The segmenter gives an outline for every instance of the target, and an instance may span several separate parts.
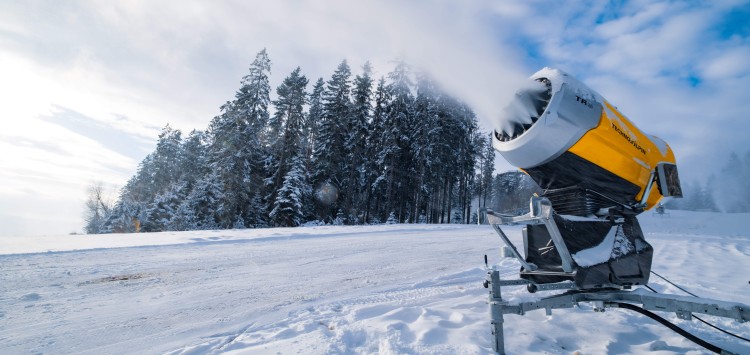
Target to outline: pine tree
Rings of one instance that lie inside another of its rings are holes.
[[[161,132],[154,152],[150,160],[150,167],[146,183],[149,191],[147,196],[141,201],[146,207],[143,216],[139,222],[144,231],[159,231],[164,230],[166,221],[171,217],[166,215],[167,211],[157,215],[154,211],[163,208],[170,209],[175,202],[170,202],[170,207],[163,207],[165,200],[170,198],[168,195],[174,192],[173,187],[182,177],[181,169],[182,146],[181,131],[172,129],[169,125],[166,125]]]
[[[309,97],[309,108],[304,128],[305,138],[303,142],[304,150],[304,155],[307,161],[306,163],[309,170],[312,162],[313,153],[315,150],[315,145],[317,133],[320,131],[321,122],[323,121],[323,105],[322,96],[324,89],[324,82],[322,78],[319,78],[314,85],[312,92]]]
[[[313,154],[313,165],[317,168],[312,175],[314,186],[329,185],[341,192],[345,165],[345,142],[347,129],[346,125],[350,112],[350,68],[344,59],[327,83],[323,96],[323,113],[318,132],[316,136],[315,150]],[[337,199],[330,204],[320,200],[318,202],[318,212],[321,219],[331,219],[333,212],[338,210],[340,201]]]
[[[180,160],[182,155],[182,144],[181,131],[172,129],[168,123],[159,135],[159,137],[153,157],[153,172],[151,184],[153,191],[157,194],[166,190],[181,178]]]
[[[171,230],[175,230],[170,227],[180,224],[177,213],[178,209],[182,202],[186,197],[186,189],[184,184],[174,184],[158,194],[147,208],[146,213],[146,218],[142,226],[143,232],[157,232]]]
[[[306,102],[306,94],[305,89],[308,82],[307,78],[302,73],[298,66],[283,82],[277,89],[278,99],[274,101],[276,112],[273,120],[279,122],[278,135],[271,146],[271,157],[270,162],[272,174],[268,180],[269,192],[266,198],[270,205],[268,210],[271,211],[274,207],[277,195],[283,184],[285,177],[290,170],[295,161],[302,153],[304,118],[303,106]]]
[[[433,156],[435,138],[433,134],[437,124],[436,91],[433,81],[423,73],[418,75],[417,82],[417,95],[415,101],[415,116],[414,123],[409,127],[410,149],[414,155],[414,161],[413,166],[415,185],[413,193],[413,202],[412,214],[422,219],[427,220],[429,202],[432,190],[430,186],[433,182],[433,169],[437,166]]]
[[[207,159],[207,148],[205,144],[206,136],[203,131],[193,130],[183,142],[181,151],[182,155],[180,159],[180,165],[179,169],[182,175],[182,179],[186,184],[188,189],[192,189],[196,181],[200,179],[207,174],[208,170]]]
[[[307,78],[301,74],[301,68],[297,67],[276,89],[278,98],[272,102],[276,111],[269,123],[268,134],[269,145],[272,147],[285,145],[285,136],[284,127],[289,125],[290,119],[295,129],[295,136],[294,144],[299,145],[301,141],[301,133],[303,129],[305,121],[303,107],[307,102],[306,94],[305,90],[308,83]]]
[[[241,87],[235,95],[235,100],[222,106],[222,114],[212,121],[209,130],[211,135],[210,156],[212,162],[210,169],[217,171],[223,190],[231,193],[224,193],[220,203],[219,226],[226,228],[234,227],[241,221],[244,226],[258,226],[265,225],[265,209],[260,197],[266,172],[265,163],[268,156],[267,143],[268,105],[270,101],[270,89],[268,78],[270,71],[270,61],[264,48],[256,57],[250,68],[250,73],[243,78]]]
[[[380,211],[385,199],[384,194],[386,183],[382,169],[383,166],[379,160],[380,153],[382,149],[382,141],[385,125],[387,105],[390,100],[390,96],[384,78],[380,77],[375,93],[375,101],[372,113],[372,117],[366,142],[367,158],[365,168],[365,186],[367,190],[365,218],[365,222],[371,221],[376,224],[385,219],[386,216],[381,215]],[[371,211],[375,211],[373,218]]]
[[[541,190],[531,178],[526,174],[520,171],[509,171],[495,176],[492,185],[490,208],[503,213],[514,214],[520,214],[528,212],[529,199],[534,193],[541,194]]]
[[[702,189],[702,194],[701,205],[702,209],[713,212],[718,212],[719,209],[714,198],[712,187],[715,185],[716,177],[712,174],[704,185]]]
[[[466,153],[465,149],[466,143],[469,139],[466,135],[470,133],[465,128],[462,104],[455,99],[445,96],[440,96],[437,101],[437,129],[431,135],[431,139],[435,158],[442,163],[434,168],[435,180],[433,187],[436,198],[432,208],[433,221],[441,223],[450,223],[453,216],[452,210],[456,201],[460,199],[458,186],[463,174],[464,167],[462,163],[464,159],[462,155]]]
[[[679,208],[694,211],[719,211],[713,198],[713,195],[710,189],[710,185],[713,179],[712,177],[705,185],[698,182],[689,183],[684,191],[685,191],[685,199],[679,204]]]
[[[383,134],[377,159],[382,174],[379,178],[385,180],[385,204],[387,209],[395,213],[399,223],[408,220],[408,201],[412,185],[410,179],[410,170],[413,164],[409,139],[406,133],[413,122],[413,96],[411,92],[411,82],[409,68],[403,61],[398,61],[394,70],[388,75],[391,82],[388,87],[391,99],[386,108]]]
[[[222,217],[226,215],[220,202],[224,200],[225,193],[217,172],[213,170],[204,177],[196,181],[196,185],[187,196],[178,210],[183,210],[182,214],[187,217],[186,220],[190,230],[202,230],[222,228]],[[224,228],[229,228],[225,224]]]
[[[143,193],[143,187],[148,185],[138,180],[139,174],[137,173],[123,188],[117,202],[105,224],[104,229],[106,233],[136,233],[141,231],[141,222],[148,220],[146,215],[147,207]]]
[[[187,198],[181,201],[173,215],[173,218],[168,222],[167,226],[167,230],[176,231],[187,231],[196,230],[200,229],[197,224],[197,219],[195,213],[186,202]]]
[[[140,164],[136,173],[121,190],[120,195],[103,228],[110,232],[139,232],[142,225],[149,225],[149,211],[153,206],[155,200],[159,194],[163,194],[175,184],[179,182],[182,176],[181,167],[182,148],[181,133],[167,125],[161,130],[155,151],[148,155]]]
[[[363,67],[363,74],[355,76],[352,97],[351,112],[347,126],[348,130],[345,140],[346,158],[346,172],[343,183],[343,189],[346,193],[342,202],[342,209],[347,216],[347,220],[352,223],[364,217],[360,211],[364,210],[362,206],[366,201],[365,168],[370,158],[367,151],[367,142],[372,106],[372,87],[373,81],[371,77],[372,69],[370,63],[366,62]]]
[[[147,221],[147,213],[148,207],[153,201],[159,191],[160,185],[155,183],[155,178],[157,169],[156,164],[156,152],[152,152],[141,161],[135,174],[120,191],[120,195],[117,200],[111,214],[105,223],[103,228],[106,233],[135,233],[140,232],[142,223]],[[165,168],[160,171],[166,172]]]
[[[310,189],[307,180],[304,160],[299,154],[292,159],[291,169],[285,174],[282,185],[277,194],[273,204],[273,208],[270,213],[269,217],[274,225],[285,227],[292,227],[300,225],[304,219],[304,205],[310,194]]]
[[[390,212],[387,219],[385,223],[391,225],[389,224],[394,224],[399,223],[398,219],[395,214],[395,212],[391,211],[393,212]]]
[[[241,87],[235,95],[236,98],[234,107],[237,112],[244,121],[246,138],[250,139],[250,143],[258,143],[261,145],[266,142],[262,134],[267,132],[269,117],[268,107],[270,103],[270,96],[271,88],[269,82],[269,77],[271,69],[271,63],[265,48],[257,54],[255,59],[249,69],[249,73],[241,79]]]

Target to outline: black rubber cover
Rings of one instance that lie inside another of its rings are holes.
[[[624,255],[614,255],[606,262],[586,267],[577,266],[575,277],[569,277],[553,275],[544,275],[536,273],[522,273],[520,277],[539,283],[552,283],[573,279],[578,287],[585,289],[607,287],[614,285],[626,286],[644,284],[648,282],[653,254],[653,248],[645,240],[639,224],[635,216],[624,216],[624,222],[621,226],[622,232],[629,242],[635,247],[633,251]],[[553,216],[567,248],[572,255],[582,250],[598,246],[605,238],[611,229],[618,227],[608,220],[594,221],[572,221],[555,214]],[[549,233],[544,225],[528,225],[527,230],[527,237],[524,242],[526,251],[526,261],[533,263],[539,267],[538,272],[550,271],[555,272],[562,272],[561,259],[559,254],[551,241]]]

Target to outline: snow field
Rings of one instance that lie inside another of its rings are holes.
[[[481,260],[484,254],[506,271],[506,278],[516,278],[519,265],[515,260],[499,258],[499,239],[489,226],[442,225],[386,225],[351,227],[307,227],[303,228],[91,236],[26,237],[25,243],[15,243],[16,238],[0,239],[0,353],[150,353],[195,354],[220,353],[243,354],[491,354],[487,292],[482,286],[485,273]],[[750,304],[750,216],[671,211],[668,217],[646,213],[640,218],[646,238],[656,248],[653,270],[701,296]],[[595,314],[587,303],[575,309],[554,311],[550,318],[540,311],[505,316],[506,349],[510,353],[549,354],[703,354],[705,350],[645,317],[620,309]],[[670,314],[661,315],[708,341],[738,353],[750,353],[750,345],[717,332],[700,323],[683,321]],[[701,316],[715,325],[750,338],[750,326],[725,319]],[[519,300],[539,297],[549,293],[528,294],[523,287],[503,289],[505,299]],[[649,284],[659,292],[684,294],[653,275]],[[506,232],[515,243],[520,243],[520,227],[509,227]]]

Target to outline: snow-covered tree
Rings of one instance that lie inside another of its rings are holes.
[[[495,175],[492,184],[490,198],[489,208],[503,213],[518,214],[528,212],[529,199],[534,193],[541,194],[541,190],[531,178],[526,174],[520,171],[510,171],[504,173]]]
[[[105,232],[110,233],[136,233],[141,231],[141,222],[146,220],[147,204],[140,199],[137,190],[132,188],[128,188],[129,184],[135,180],[131,179],[128,184],[122,189],[120,197],[114,207],[110,216],[105,224]]]
[[[327,84],[323,94],[323,113],[315,139],[315,149],[313,153],[313,165],[315,169],[312,176],[314,186],[329,184],[341,190],[346,161],[345,146],[347,131],[346,123],[350,114],[350,98],[351,84],[350,79],[351,71],[345,59],[340,64]],[[341,201],[335,200],[332,205],[319,204],[318,214],[321,219],[331,219],[333,211],[337,211]]]
[[[674,208],[695,211],[718,211],[718,207],[716,206],[710,186],[710,179],[709,182],[704,185],[699,182],[695,182],[687,183],[683,190],[684,194],[684,198],[675,205],[670,206]]]
[[[270,71],[270,61],[264,48],[256,57],[250,67],[250,73],[243,78],[241,87],[235,95],[235,100],[222,106],[222,114],[214,119],[209,127],[211,138],[209,153],[211,161],[210,168],[216,171],[224,191],[229,192],[224,194],[219,202],[222,212],[219,216],[219,225],[228,228],[233,226],[241,219],[246,226],[253,226],[265,224],[266,215],[260,196],[266,175],[265,164],[268,154],[266,150],[266,141],[268,118],[268,105],[270,101],[270,88],[268,78]]]
[[[269,190],[267,198],[270,204],[269,211],[273,210],[277,195],[283,184],[285,177],[297,159],[302,154],[303,130],[305,125],[303,107],[306,102],[306,96],[305,89],[308,82],[307,78],[302,74],[298,66],[282,83],[277,89],[278,99],[273,102],[276,109],[273,121],[278,122],[278,127],[273,129],[279,131],[271,146],[269,163],[271,175],[267,183]]]
[[[313,220],[322,220],[328,223],[377,223],[381,221],[421,223],[469,222],[471,201],[479,196],[486,201],[493,151],[486,141],[486,134],[478,132],[475,114],[465,104],[442,93],[426,75],[412,72],[404,61],[396,61],[395,68],[373,88],[372,69],[368,62],[354,79],[346,61],[342,61],[328,81],[318,79],[309,96],[304,92],[308,81],[297,67],[277,88],[277,99],[270,101],[270,62],[266,50],[257,54],[233,99],[224,104],[205,132],[193,131],[183,140],[180,132],[167,125],[160,134],[155,150],[140,163],[137,172],[126,184],[108,215],[96,210],[99,206],[92,203],[91,229],[120,232],[258,227],[272,225],[292,226]],[[499,201],[497,195],[491,195],[493,205]]]
[[[266,143],[260,138],[264,138],[262,133],[267,131],[269,116],[268,108],[270,103],[270,97],[271,87],[269,81],[269,77],[271,69],[271,63],[265,48],[257,54],[255,59],[250,66],[248,74],[242,78],[241,87],[235,95],[235,103],[233,107],[244,122],[246,138],[250,139],[249,143]]]
[[[371,77],[372,69],[370,63],[366,62],[363,67],[363,73],[355,77],[352,95],[351,111],[346,126],[347,130],[345,140],[345,147],[346,157],[345,161],[346,169],[342,182],[343,190],[348,192],[342,202],[342,209],[348,217],[349,223],[356,222],[364,209],[366,201],[366,174],[364,170],[370,158],[367,149],[367,142],[370,125],[370,116],[372,108],[372,89],[373,81]]]
[[[216,229],[221,228],[221,221],[229,219],[226,214],[221,203],[224,199],[224,187],[216,171],[213,170],[204,177],[196,181],[195,187],[191,191],[183,202],[178,210],[178,215],[180,215],[179,211],[182,210],[181,214],[187,218],[185,222],[190,230],[199,230]],[[228,226],[223,227],[228,229]]]
[[[319,78],[314,85],[312,92],[309,97],[309,108],[305,122],[304,131],[305,137],[303,141],[304,151],[304,155],[307,161],[306,164],[310,169],[314,150],[315,151],[316,136],[320,129],[321,123],[323,120],[323,104],[322,97],[325,83],[322,78]]]
[[[389,92],[386,85],[385,79],[381,77],[378,82],[375,94],[375,99],[366,145],[368,156],[364,166],[365,174],[365,186],[367,190],[367,194],[365,204],[365,222],[372,221],[372,223],[378,223],[382,220],[379,212],[384,201],[384,194],[386,182],[382,177],[382,164],[379,163],[378,158],[381,149],[383,132],[385,127],[386,110],[386,106],[390,99]],[[372,211],[374,211],[374,216],[372,216]]]
[[[113,212],[113,202],[106,192],[102,182],[96,182],[89,186],[87,190],[87,198],[85,204],[85,212],[84,219],[85,223],[84,230],[86,234],[97,234],[106,232],[105,224]]]
[[[166,125],[159,135],[155,151],[148,155],[140,164],[136,173],[121,190],[118,201],[115,205],[110,216],[105,224],[105,230],[113,232],[135,232],[140,231],[141,227],[148,224],[149,211],[158,195],[166,192],[175,184],[179,183],[182,177],[181,161],[182,157],[182,147],[181,132]]]
[[[152,165],[153,169],[150,184],[153,192],[157,194],[169,188],[171,184],[176,183],[181,177],[181,166],[180,162],[182,154],[182,144],[181,131],[171,128],[168,123],[162,130],[159,137],[153,157]]]
[[[194,130],[183,140],[182,155],[180,159],[180,165],[179,169],[181,173],[182,179],[191,190],[195,182],[203,177],[208,172],[207,149],[205,142],[207,138],[205,132]]]
[[[385,204],[390,207],[391,212],[395,212],[399,222],[404,222],[408,206],[406,197],[410,195],[411,187],[410,170],[413,164],[410,153],[410,143],[406,133],[413,122],[414,107],[413,103],[414,99],[411,90],[410,70],[404,61],[398,61],[394,70],[387,75],[391,81],[388,87],[390,99],[386,106],[386,113],[384,122],[383,134],[380,140],[380,149],[377,153],[376,159],[381,167],[379,179],[384,181],[384,191]]]
[[[148,206],[146,212],[146,218],[143,223],[142,227],[144,232],[155,232],[171,230],[170,226],[177,223],[178,214],[177,216],[178,209],[186,197],[186,187],[184,183],[181,184],[174,184],[165,190],[159,193]]]
[[[420,215],[425,215],[425,221],[431,192],[430,185],[435,182],[433,171],[440,164],[434,155],[435,143],[440,139],[434,134],[438,127],[437,102],[437,93],[433,82],[428,76],[422,73],[417,76],[417,95],[415,101],[415,115],[414,122],[409,129],[410,149],[413,153],[414,164],[413,169],[415,184],[412,200],[412,212],[415,216]]]
[[[296,155],[292,160],[291,168],[285,175],[283,179],[283,184],[279,190],[274,201],[272,209],[269,216],[271,221],[274,225],[285,227],[292,227],[300,225],[303,221],[304,215],[304,205],[311,193],[309,185],[307,181],[307,174],[303,157]]]
[[[709,183],[709,192],[716,196],[718,204],[724,212],[739,213],[750,212],[750,151],[747,151],[743,159],[735,152],[731,153],[719,176]]]

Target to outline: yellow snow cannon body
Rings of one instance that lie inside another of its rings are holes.
[[[493,146],[510,163],[522,169],[545,190],[557,212],[578,215],[594,215],[616,205],[636,213],[655,207],[664,196],[682,196],[673,151],[661,138],[645,134],[603,97],[571,76],[559,70],[545,68],[531,76],[529,84],[517,92],[513,101],[501,115],[494,133]],[[569,200],[571,193],[581,198],[576,204]],[[555,207],[557,199],[560,205]]]
[[[529,215],[507,216],[488,211],[491,222],[502,238],[501,224],[529,224],[523,229],[525,258],[511,245],[522,264],[521,277],[530,281],[530,291],[542,284],[572,280],[579,289],[622,287],[647,283],[654,249],[646,242],[635,215],[655,206],[665,197],[682,195],[673,152],[663,140],[644,133],[600,95],[568,74],[556,69],[544,68],[533,75],[524,87],[517,91],[513,100],[497,120],[492,146],[509,162],[526,172],[544,191],[541,197],[532,197]],[[512,244],[504,237],[505,244]]]

